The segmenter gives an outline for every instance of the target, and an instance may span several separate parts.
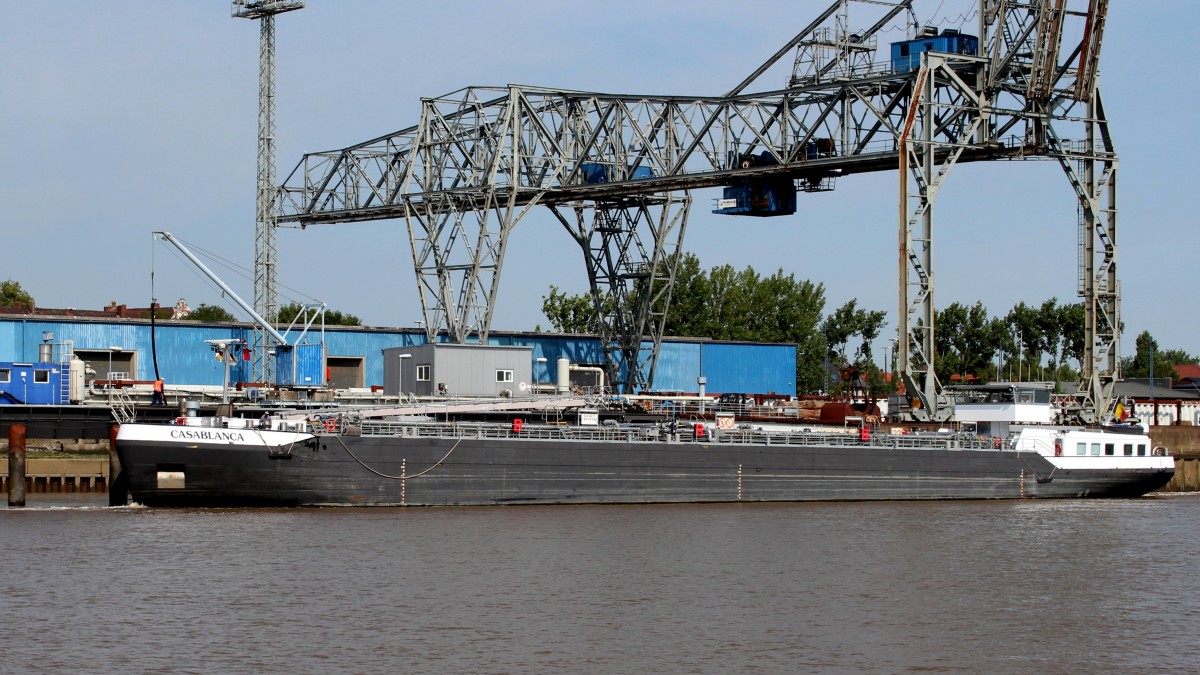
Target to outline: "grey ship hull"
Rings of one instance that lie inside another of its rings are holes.
[[[122,472],[134,501],[150,506],[343,505],[450,506],[454,505],[665,503],[759,501],[906,500],[1137,497],[1167,484],[1173,469],[1062,469],[1040,455],[1009,450],[904,448],[874,446],[780,446],[711,442],[642,442],[321,435],[284,447],[269,448],[223,443],[185,445],[133,440],[117,441]]]

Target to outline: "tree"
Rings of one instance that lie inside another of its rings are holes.
[[[1082,369],[1085,347],[1085,312],[1082,302],[1069,305],[1065,305],[1060,308],[1060,318],[1062,326],[1063,350],[1063,358],[1074,359],[1078,366]]]
[[[188,320],[197,321],[220,322],[231,322],[236,321],[234,315],[222,307],[203,304],[190,312],[186,318]]]
[[[1135,338],[1135,355],[1122,359],[1122,373],[1125,377],[1146,378],[1151,376],[1151,359],[1153,363],[1153,375],[1155,379],[1174,377],[1174,365],[1193,364],[1197,363],[1197,358],[1182,350],[1176,349],[1160,350],[1157,342],[1148,331],[1144,331]]]
[[[551,284],[549,296],[542,296],[543,303],[542,310],[556,332],[571,333],[599,333],[599,326],[592,298],[587,295],[568,295],[562,292],[555,286]],[[612,301],[606,299],[607,304]]]
[[[797,344],[796,386],[798,391],[815,391],[821,388],[823,380],[824,339],[817,329],[824,306],[824,287],[809,281],[798,281],[781,269],[769,277],[761,277],[751,266],[739,271],[728,265],[714,267],[706,273],[695,255],[685,252],[676,264],[675,281],[664,316],[664,333],[668,335],[727,340],[791,343]],[[599,329],[592,298],[586,295],[570,296],[551,285],[549,294],[543,297],[543,313],[557,332],[597,333]],[[615,310],[612,299],[606,295],[603,301],[606,314]],[[652,310],[663,313],[664,309],[660,303]],[[634,295],[641,298],[642,289],[636,288]]]
[[[872,342],[878,337],[887,316],[885,311],[871,311],[858,308],[856,299],[852,299],[826,318],[821,327],[821,332],[825,339],[828,359],[836,369],[869,374],[877,369],[873,361]],[[851,360],[846,354],[850,341],[857,336],[862,339]],[[881,377],[875,381],[871,393],[877,395],[887,392]]]
[[[22,287],[20,283],[10,278],[0,284],[0,306],[21,307],[27,310],[32,310],[35,303],[34,298],[27,292]]]
[[[324,325],[333,325],[361,326],[361,320],[353,315],[339,311],[326,309],[324,315]],[[291,323],[304,309],[304,304],[292,302],[281,306],[276,313],[276,317],[273,323]]]
[[[936,314],[935,321],[935,367],[939,380],[944,383],[949,382],[953,373],[965,376],[972,375],[981,380],[990,379],[992,371],[992,357],[1002,344],[1004,331],[1003,323],[989,317],[986,309],[980,301],[969,308],[956,302]]]
[[[1015,345],[1014,354],[1017,358],[1018,371],[1016,379],[1022,381],[1032,374],[1034,364],[1040,362],[1043,352],[1044,337],[1041,331],[1039,319],[1039,310],[1032,308],[1022,302],[1012,308],[1005,318],[1005,322],[1013,332],[1015,339]]]

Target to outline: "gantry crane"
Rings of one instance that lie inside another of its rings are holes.
[[[1080,416],[1093,421],[1106,414],[1117,367],[1118,288],[1116,281],[1116,157],[1096,82],[1096,66],[1106,11],[1105,0],[978,0],[975,35],[918,24],[910,0],[891,2],[838,0],[751,75],[723,96],[651,96],[594,93],[522,86],[472,87],[424,101],[417,125],[344,149],[306,154],[280,187],[280,221],[301,225],[401,218],[408,229],[428,339],[445,329],[453,341],[486,340],[508,235],[536,205],[550,209],[583,251],[611,378],[629,390],[651,383],[693,189],[724,186],[717,213],[766,216],[793,213],[798,193],[832,189],[837,178],[864,172],[899,170],[899,362],[915,418],[942,421],[952,412],[934,375],[933,208],[942,182],[955,163],[1045,158],[1061,163],[1079,202],[1079,291],[1088,314]],[[793,71],[782,88],[752,89],[775,64],[794,52]],[[879,34],[898,25],[909,31],[879,60]],[[850,28],[859,11],[872,13],[860,31]]]

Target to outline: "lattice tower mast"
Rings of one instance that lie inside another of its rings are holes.
[[[254,285],[254,309],[261,316],[272,322],[278,321],[278,254],[275,197],[277,186],[275,155],[275,134],[276,128],[274,68],[275,34],[274,15],[304,8],[303,0],[232,0],[231,15],[235,18],[253,19],[260,21],[260,56],[255,248]],[[270,353],[275,346],[269,330],[255,322],[252,342],[253,356],[252,369],[254,381],[262,383],[275,382],[274,361]]]

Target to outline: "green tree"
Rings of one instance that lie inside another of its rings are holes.
[[[362,326],[361,320],[356,316],[339,311],[326,309],[324,315],[324,325]],[[293,302],[279,306],[274,323],[288,324],[298,317],[306,307],[300,303]]]
[[[1041,331],[1039,317],[1039,310],[1028,306],[1023,301],[1011,309],[1004,321],[1011,330],[1015,339],[1013,352],[1009,360],[1010,364],[1018,366],[1017,381],[1033,379],[1032,375],[1043,354],[1044,337]]]
[[[222,307],[202,304],[190,312],[186,318],[193,321],[224,322],[231,322],[236,321],[234,315]]]
[[[824,339],[817,329],[824,306],[824,287],[807,281],[799,281],[780,270],[768,277],[761,277],[751,266],[739,271],[728,265],[714,267],[706,273],[694,254],[684,253],[676,264],[675,281],[669,301],[661,293],[656,296],[654,311],[664,312],[663,302],[670,302],[665,308],[664,333],[670,335],[713,339],[789,343],[797,344],[796,386],[798,391],[814,391],[821,388]],[[588,295],[568,296],[551,285],[549,294],[543,297],[543,313],[557,332],[599,333],[593,300]],[[603,300],[605,314],[615,311],[612,299],[606,295]],[[641,297],[642,289],[636,287],[633,296]]]
[[[568,295],[562,292],[555,286],[551,284],[548,296],[542,296],[543,303],[542,310],[556,332],[571,333],[599,333],[599,326],[593,301],[589,295]]]
[[[1060,319],[1062,327],[1063,351],[1064,362],[1067,358],[1073,359],[1080,368],[1082,368],[1085,348],[1085,314],[1082,302],[1069,305],[1065,305],[1060,308]]]
[[[991,379],[993,371],[992,357],[1002,345],[1004,331],[1002,322],[989,318],[987,310],[980,301],[969,307],[956,302],[936,314],[935,321],[935,369],[941,382],[948,383],[954,373],[965,377],[973,375],[982,382]]]
[[[879,334],[886,319],[886,312],[865,310],[857,307],[857,301],[852,299],[829,315],[822,324],[820,330],[825,339],[827,355],[830,363],[840,371],[867,374],[870,383],[870,373],[878,370],[874,363],[872,344]],[[851,357],[846,354],[852,339],[858,337],[861,341]],[[882,376],[875,381],[875,388],[884,389]],[[870,393],[880,395],[886,392],[873,389]],[[840,381],[835,388],[840,391],[842,386]]]
[[[1153,375],[1156,379],[1176,376],[1172,367],[1179,365],[1197,363],[1197,358],[1182,350],[1176,349],[1160,349],[1157,342],[1148,331],[1144,331],[1135,338],[1135,352],[1133,356],[1122,358],[1122,373],[1124,377],[1141,378],[1148,378],[1151,374],[1151,355],[1153,355]]]
[[[0,306],[21,307],[27,310],[32,310],[34,305],[34,298],[27,292],[22,287],[20,283],[10,278],[4,282],[0,282]]]
[[[1057,304],[1057,297],[1045,301],[1038,310],[1036,322],[1042,337],[1041,344],[1047,355],[1052,373],[1057,371],[1061,361],[1064,348],[1062,343],[1063,337],[1063,323],[1064,309]]]

